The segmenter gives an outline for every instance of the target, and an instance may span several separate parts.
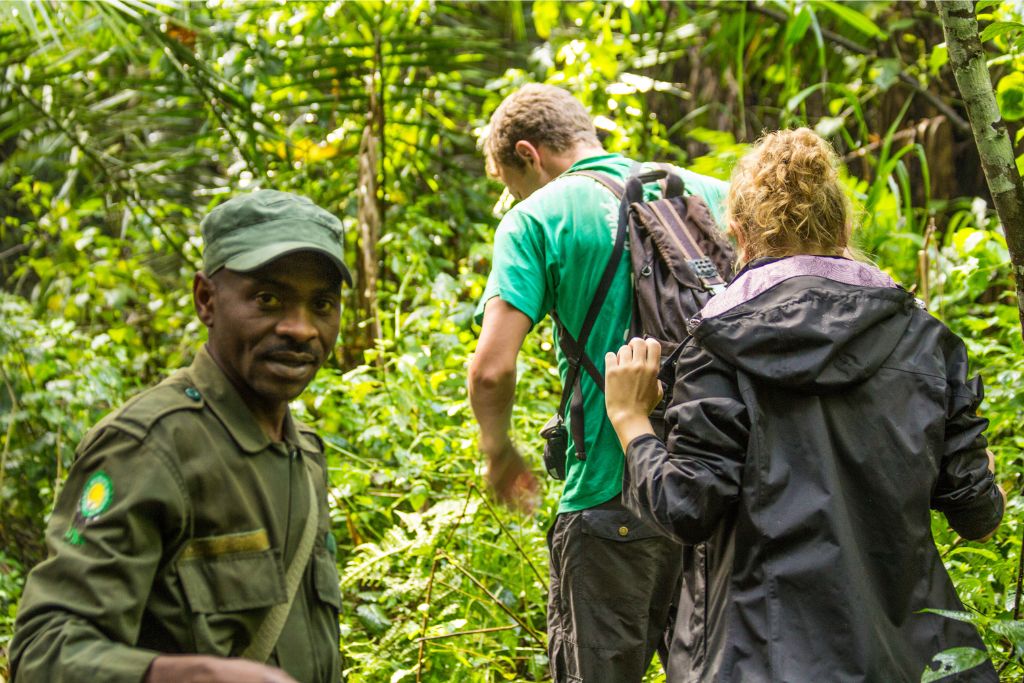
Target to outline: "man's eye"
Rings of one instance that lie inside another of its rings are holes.
[[[277,306],[280,300],[274,294],[267,292],[260,292],[255,295],[257,303],[262,306]]]
[[[336,308],[337,304],[333,299],[322,299],[316,301],[314,305],[316,312],[320,314],[328,314],[333,312]]]

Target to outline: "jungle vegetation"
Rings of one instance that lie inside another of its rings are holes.
[[[6,679],[5,653],[25,575],[44,555],[43,528],[83,432],[127,397],[189,362],[204,337],[189,297],[191,277],[199,262],[198,219],[227,196],[260,187],[304,193],[342,218],[358,286],[346,291],[338,352],[295,406],[326,437],[331,475],[330,498],[343,592],[342,647],[350,682],[545,680],[546,530],[555,511],[559,486],[548,480],[539,512],[528,518],[496,506],[482,487],[482,464],[465,389],[465,367],[477,341],[472,314],[485,282],[494,227],[511,200],[485,173],[478,145],[490,113],[509,91],[530,80],[564,85],[592,110],[608,148],[641,159],[668,160],[720,179],[761,131],[807,124],[834,143],[846,163],[845,182],[857,209],[857,245],[966,340],[974,368],[988,386],[983,408],[1000,481],[1010,497],[999,535],[987,544],[964,542],[936,516],[934,536],[968,611],[953,616],[979,623],[997,669],[1007,681],[1024,677],[1024,622],[1019,620],[1024,460],[1024,350],[1007,240],[990,196],[935,4],[928,2],[793,0],[678,2],[647,0],[560,2],[226,2],[13,0],[0,4],[0,679]],[[1024,4],[986,0],[974,6],[989,74],[1016,155],[1024,151]],[[537,431],[554,410],[559,393],[548,323],[531,333],[520,366],[514,433],[526,452],[541,453]],[[971,665],[978,652],[937,653],[946,672]]]

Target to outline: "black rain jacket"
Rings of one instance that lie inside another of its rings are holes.
[[[628,448],[623,497],[628,507],[653,519],[662,531],[687,544],[684,581],[669,668],[669,681],[818,682],[917,682],[935,654],[953,646],[984,647],[973,625],[920,611],[927,608],[963,610],[932,539],[930,508],[943,512],[954,530],[966,538],[981,538],[1000,522],[1004,504],[987,466],[985,420],[975,414],[983,393],[979,379],[967,380],[967,356],[963,342],[876,268],[845,259],[801,256],[763,262],[744,271],[690,323],[691,338],[677,361],[667,446],[651,435],[636,438]],[[996,681],[995,669],[987,661],[956,680]]]

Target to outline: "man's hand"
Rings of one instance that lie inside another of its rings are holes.
[[[509,435],[516,380],[516,360],[524,339],[532,324],[525,314],[496,296],[487,303],[479,342],[469,367],[468,390],[471,407],[480,425],[480,446],[488,460],[488,482],[501,503],[528,513],[536,508],[539,484],[510,439]]]
[[[626,345],[621,347],[617,354],[609,352],[605,359],[606,376],[605,381],[606,409],[608,416],[618,436],[624,452],[632,440],[641,435],[654,433],[649,418],[651,412],[661,400],[663,391],[657,378],[660,367],[661,346],[657,340],[634,338]]]
[[[144,679],[144,683],[298,683],[284,671],[253,661],[237,658],[227,658],[199,655],[162,655],[154,659]]]
[[[511,440],[507,439],[504,444],[486,452],[488,457],[487,481],[500,503],[530,515],[536,508],[539,500],[539,482]]]

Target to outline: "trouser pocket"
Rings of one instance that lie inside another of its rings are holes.
[[[680,545],[665,538],[619,505],[560,515],[551,534],[552,580],[549,619],[553,675],[557,681],[594,681],[639,682],[664,634],[679,575]]]

